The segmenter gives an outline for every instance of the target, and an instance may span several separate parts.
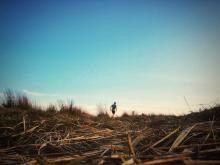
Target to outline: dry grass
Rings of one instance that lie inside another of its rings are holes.
[[[108,113],[103,109],[100,110],[97,116],[92,116],[86,113],[80,108],[73,105],[72,102],[66,105],[62,104],[59,109],[52,105],[48,107],[46,111],[32,106],[28,109],[16,106],[10,102],[3,103],[11,106],[5,106],[0,108],[0,164],[95,164],[141,164],[145,165],[172,164],[186,165],[197,164],[220,164],[220,106],[211,107],[210,109],[206,109],[183,116],[150,115],[124,114],[120,117],[114,118],[109,117]]]

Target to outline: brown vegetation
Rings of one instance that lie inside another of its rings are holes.
[[[0,110],[0,164],[91,164],[122,164],[126,165],[133,164],[151,165],[166,164],[184,164],[188,165],[195,164],[220,164],[220,105],[182,116],[150,115],[125,114],[120,117],[115,118],[111,118],[105,110],[100,109],[98,116],[89,115],[80,108],[75,106],[71,103],[67,105],[61,104],[60,108],[51,105],[45,110],[32,105],[28,98],[18,97],[13,94],[5,97]]]

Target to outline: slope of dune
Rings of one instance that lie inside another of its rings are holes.
[[[116,118],[112,118],[104,113],[97,116],[92,116],[83,112],[78,109],[65,110],[57,112],[53,111],[44,112],[40,110],[5,108],[1,107],[0,114],[0,164],[94,164],[173,164],[220,164],[220,106],[216,106],[209,109],[205,109],[198,112],[195,112],[182,116],[150,115],[126,115]]]

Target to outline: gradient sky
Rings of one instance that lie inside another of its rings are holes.
[[[130,111],[134,110],[140,113],[164,113],[181,114],[198,108],[200,104],[207,104],[220,103],[220,79],[219,75],[220,69],[220,0],[189,0],[172,0],[135,0],[131,1],[109,0],[80,0],[76,1],[70,0],[57,1],[53,0],[29,0],[25,1],[19,0],[0,0],[0,92],[2,93],[7,87],[24,93],[39,104],[47,105],[60,99],[65,100],[73,99],[75,104],[80,106],[95,114],[97,105],[110,106],[113,101],[117,101],[119,112]],[[190,104],[190,109],[185,103],[184,96]]]

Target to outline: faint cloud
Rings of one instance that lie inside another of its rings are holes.
[[[48,94],[44,93],[36,92],[27,90],[23,89],[25,90],[22,90],[24,93],[29,95],[36,96],[44,96]]]
[[[56,96],[58,95],[45,93],[40,92],[32,91],[24,89],[22,91],[26,94],[28,95],[40,97],[41,96]]]

